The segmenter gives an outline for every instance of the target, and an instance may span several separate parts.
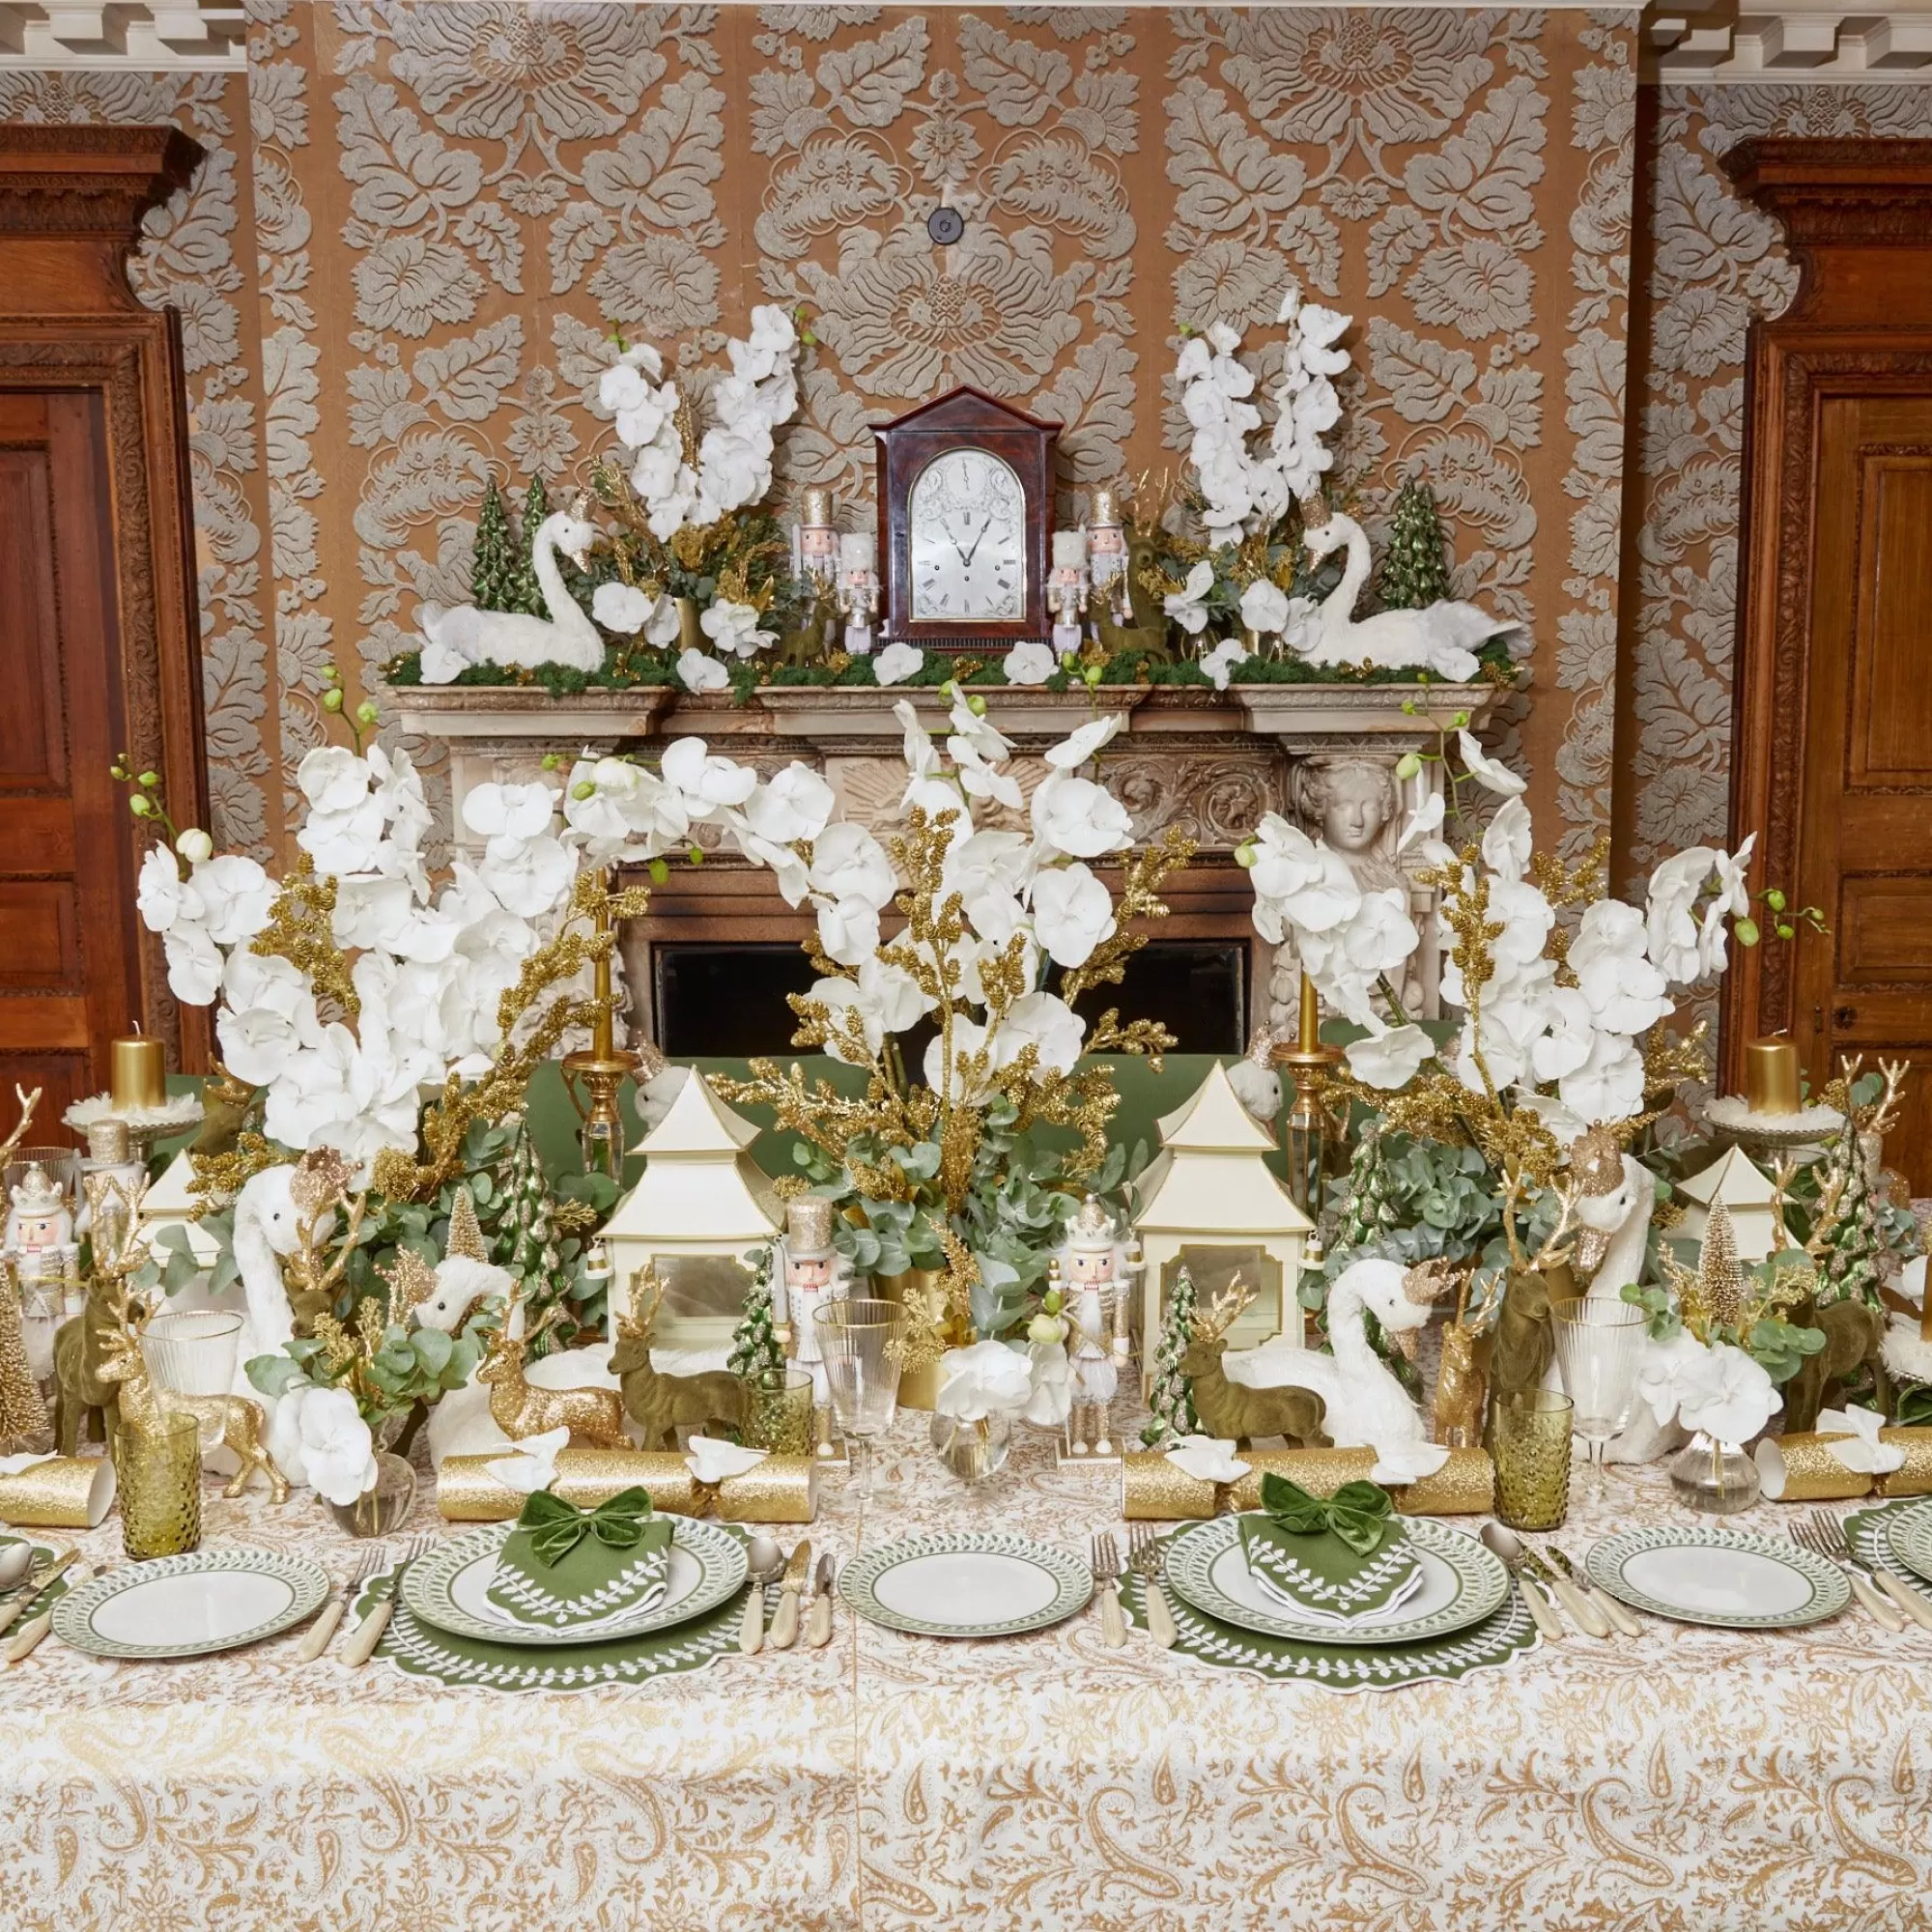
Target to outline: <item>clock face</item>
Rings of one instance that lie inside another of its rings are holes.
[[[916,477],[906,500],[912,617],[915,621],[1009,622],[1024,618],[1026,606],[1026,500],[1020,478],[1004,460],[979,447],[958,447],[936,455]]]

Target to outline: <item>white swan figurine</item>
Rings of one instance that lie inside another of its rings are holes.
[[[296,1166],[282,1163],[253,1176],[240,1190],[234,1210],[233,1248],[245,1300],[245,1319],[234,1392],[264,1400],[245,1375],[245,1364],[254,1356],[280,1351],[294,1336],[294,1318],[280,1264],[300,1247],[300,1217],[291,1194]],[[317,1228],[318,1235],[327,1235],[334,1219],[331,1211],[328,1225]]]
[[[588,672],[603,667],[605,643],[596,626],[565,587],[555,558],[561,550],[582,568],[597,529],[571,511],[554,513],[540,525],[532,544],[532,566],[550,615],[549,620],[519,612],[490,611],[469,604],[449,610],[430,602],[420,606],[419,622],[426,640],[420,657],[424,684],[448,684],[470,665],[490,662],[504,666],[532,667],[554,663]]]
[[[1448,1459],[1448,1448],[1429,1442],[1422,1417],[1391,1370],[1380,1361],[1367,1341],[1362,1311],[1372,1311],[1391,1338],[1419,1331],[1428,1321],[1445,1263],[1425,1263],[1411,1268],[1388,1260],[1369,1259],[1354,1263],[1338,1277],[1328,1291],[1327,1324],[1332,1354],[1321,1354],[1281,1336],[1254,1350],[1225,1357],[1223,1371],[1229,1382],[1259,1389],[1295,1385],[1318,1394],[1324,1404],[1323,1429],[1337,1448],[1373,1447],[1378,1459],[1370,1476],[1378,1483],[1406,1484],[1435,1473]]]
[[[1351,613],[1372,568],[1368,536],[1355,520],[1331,508],[1324,523],[1305,529],[1305,542],[1317,560],[1346,546],[1349,557],[1340,584],[1302,620],[1293,639],[1310,662],[1321,665],[1371,665],[1382,668],[1424,668],[1446,679],[1463,683],[1475,677],[1480,668],[1473,650],[1485,640],[1521,628],[1516,621],[1496,618],[1468,603],[1444,601],[1421,610],[1386,611],[1357,621]]]

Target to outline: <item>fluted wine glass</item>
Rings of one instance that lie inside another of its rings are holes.
[[[816,1309],[814,1318],[835,1420],[850,1445],[853,1492],[864,1498],[871,1494],[871,1441],[889,1430],[895,1415],[904,1344],[909,1325],[903,1304],[881,1299],[850,1298]]]
[[[1574,1404],[1574,1431],[1587,1445],[1589,1465],[1585,1495],[1594,1502],[1605,1493],[1604,1458],[1607,1442],[1627,1425],[1634,1403],[1648,1317],[1642,1309],[1624,1302],[1581,1297],[1551,1303],[1551,1321],[1561,1383]]]

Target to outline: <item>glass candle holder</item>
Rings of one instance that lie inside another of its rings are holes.
[[[198,1423],[192,1413],[162,1410],[148,1424],[123,1422],[114,1435],[113,1457],[123,1521],[124,1550],[137,1560],[189,1552],[199,1546],[202,1534],[201,1452]]]
[[[779,1383],[743,1378],[747,1401],[742,1435],[745,1446],[786,1456],[811,1455],[813,1433],[813,1384],[810,1372],[788,1367]]]
[[[1492,1446],[1495,1471],[1496,1518],[1518,1530],[1544,1531],[1561,1527],[1567,1513],[1571,1473],[1574,1406],[1569,1396],[1537,1388],[1497,1404],[1492,1414]]]

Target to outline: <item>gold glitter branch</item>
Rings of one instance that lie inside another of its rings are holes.
[[[316,876],[311,857],[303,851],[286,876],[264,929],[251,941],[250,952],[258,957],[282,957],[307,977],[317,997],[332,1000],[342,1014],[352,1021],[359,1016],[359,1000],[353,983],[349,959],[333,939],[332,923],[337,895],[335,878]]]
[[[1130,858],[1123,868],[1122,891],[1117,913],[1117,932],[1099,944],[1083,966],[1064,974],[1059,994],[1070,1007],[1088,987],[1101,983],[1122,984],[1126,960],[1148,944],[1151,934],[1134,928],[1132,923],[1166,919],[1170,912],[1161,895],[1168,878],[1188,865],[1197,848],[1195,842],[1170,825],[1157,844]],[[1114,1050],[1140,1051],[1127,1045]],[[1090,1044],[1089,1051],[1103,1050]]]

